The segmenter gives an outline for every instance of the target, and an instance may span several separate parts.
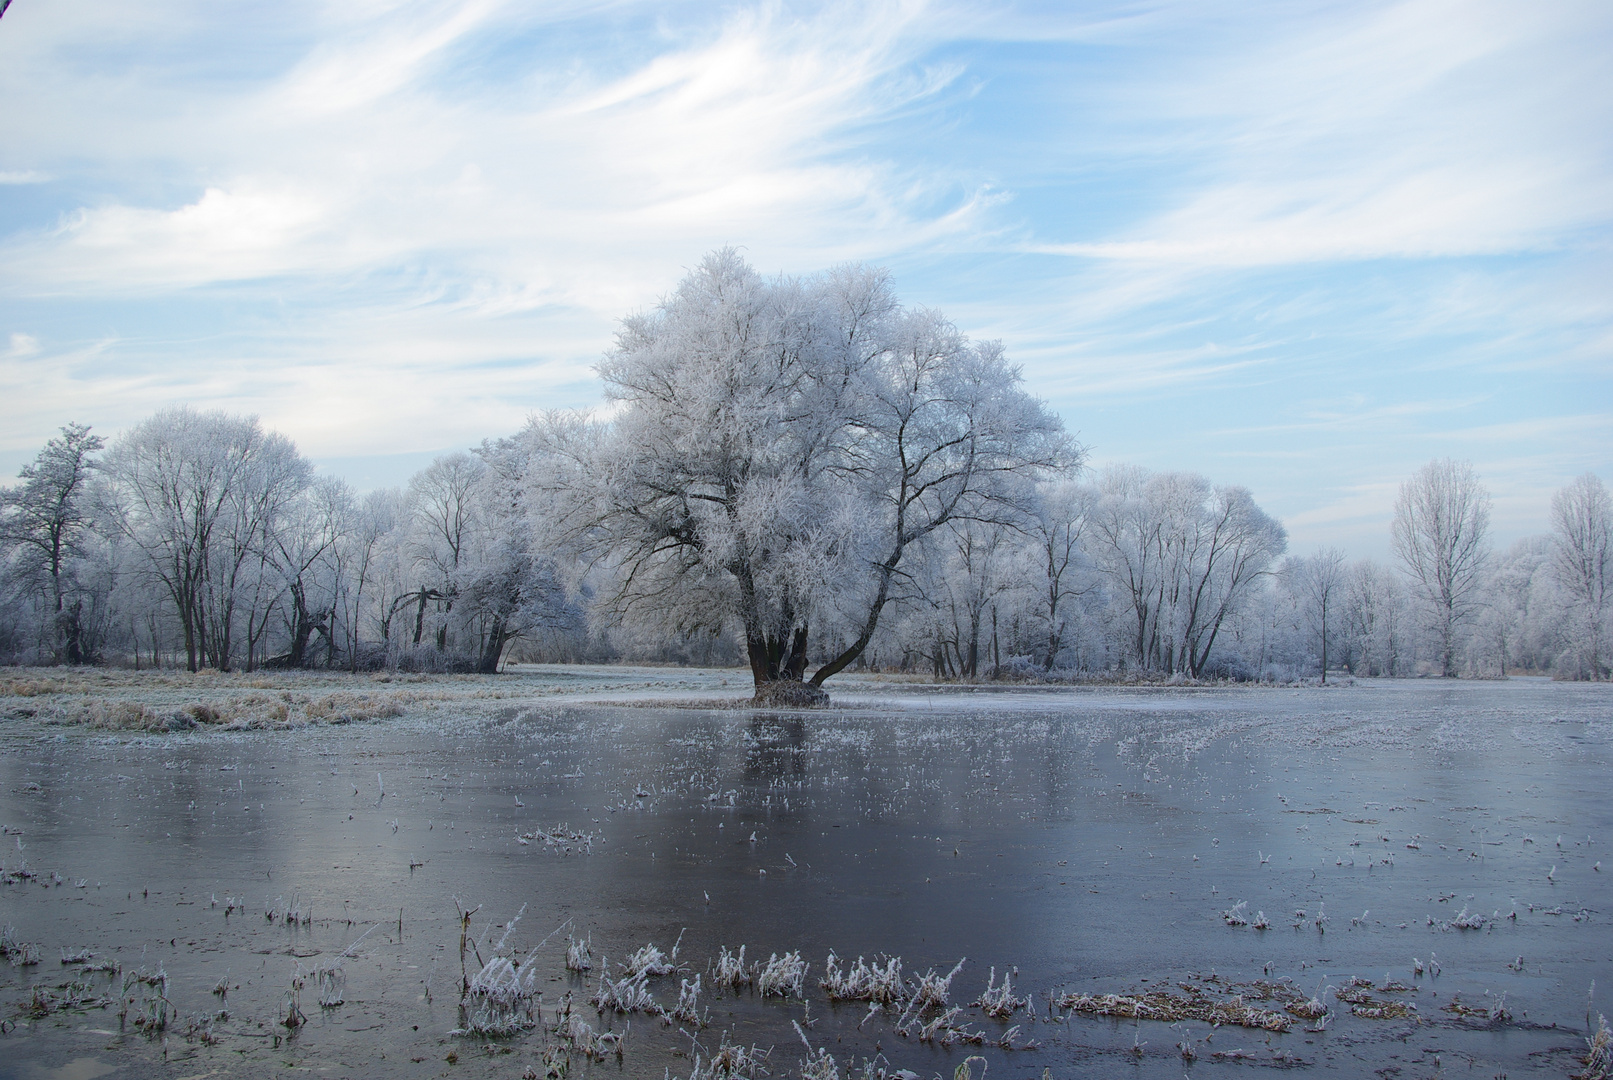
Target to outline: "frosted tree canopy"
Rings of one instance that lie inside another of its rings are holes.
[[[1029,523],[1036,480],[1079,464],[1081,451],[1049,408],[1027,392],[997,342],[972,343],[938,312],[901,307],[883,270],[847,265],[811,278],[762,277],[730,248],[709,254],[656,309],[628,317],[599,369],[616,414],[603,424],[555,414],[535,420],[528,433],[552,467],[534,469],[548,509],[538,517],[551,541],[584,550],[610,571],[604,600],[625,623],[663,634],[717,633],[740,627],[760,700],[820,700],[822,683],[864,652],[885,609],[905,590],[906,568],[933,533],[951,522]]]

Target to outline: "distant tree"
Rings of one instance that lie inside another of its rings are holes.
[[[1098,496],[1091,513],[1092,544],[1101,569],[1111,579],[1117,595],[1128,609],[1130,656],[1139,668],[1147,669],[1157,654],[1159,603],[1164,577],[1162,562],[1164,519],[1147,498],[1148,472],[1139,466],[1120,466],[1107,469],[1101,477]]]
[[[330,663],[341,644],[337,637],[336,620],[340,598],[340,582],[335,552],[349,531],[353,529],[356,510],[353,493],[345,482],[332,476],[316,480],[286,512],[283,525],[272,534],[270,559],[276,568],[286,596],[285,611],[287,649],[275,662],[285,667],[308,667],[314,659],[308,648],[316,633],[324,644],[325,662]]]
[[[1407,598],[1396,573],[1370,560],[1361,560],[1349,571],[1345,590],[1344,623],[1350,652],[1353,658],[1352,672],[1394,677],[1400,674],[1406,646],[1403,610]]]
[[[461,555],[455,586],[465,617],[475,624],[477,640],[476,671],[496,673],[510,643],[537,630],[566,628],[576,621],[577,611],[569,604],[554,560],[538,546],[536,531],[529,522],[531,486],[527,472],[535,460],[525,440],[514,438],[485,442],[476,452],[484,467],[472,495],[472,512],[465,551]]]
[[[248,582],[244,571],[261,559],[289,501],[308,484],[313,470],[286,437],[264,430],[256,418],[178,408],[160,411],[120,436],[109,450],[105,464],[111,495],[111,521],[139,551],[141,571],[159,584],[174,606],[184,643],[187,667],[195,672],[204,662],[226,670],[232,662],[236,604]]]
[[[365,617],[369,607],[377,600],[371,593],[375,592],[388,540],[398,528],[403,514],[403,495],[396,488],[370,491],[354,509],[351,527],[345,532],[333,553],[338,582],[337,601],[341,619],[343,645],[349,668],[356,672],[363,661]],[[377,626],[384,620],[376,618]]]
[[[220,670],[231,670],[240,645],[237,627],[243,614],[249,630],[245,662],[249,671],[254,663],[252,626],[266,623],[277,600],[289,590],[295,599],[300,583],[280,557],[287,534],[305,526],[314,469],[286,436],[262,429],[255,418],[220,417],[211,450],[227,463],[230,476],[213,545],[206,562],[207,599],[202,648],[208,664]],[[325,480],[325,487],[341,481]]]
[[[1301,601],[1305,616],[1319,639],[1321,680],[1325,685],[1329,662],[1329,645],[1331,632],[1338,621],[1348,575],[1343,551],[1329,547],[1311,556],[1290,560],[1285,570],[1291,587]]]
[[[680,635],[717,630],[730,620],[742,631],[759,699],[822,700],[821,683],[861,656],[895,595],[911,551],[955,520],[1019,522],[1027,518],[1036,474],[1069,464],[1078,456],[1053,414],[1019,387],[1019,376],[995,343],[972,344],[939,314],[900,309],[882,271],[844,267],[812,280],[763,279],[731,249],[709,255],[654,312],[629,317],[599,371],[618,410],[609,424],[587,425],[550,417],[544,441],[555,467],[539,471],[563,512],[557,516],[567,536],[612,568],[614,585],[604,598],[618,616]],[[813,643],[824,660],[809,679],[805,673]]]
[[[1439,644],[1442,676],[1455,677],[1458,633],[1478,609],[1488,554],[1485,544],[1491,501],[1488,492],[1478,481],[1470,463],[1443,459],[1430,462],[1401,486],[1392,526],[1392,547],[1428,607]]]
[[[1255,504],[1249,492],[1241,487],[1212,485],[1205,477],[1188,473],[1152,473],[1136,468],[1122,468],[1105,473],[1090,525],[1097,563],[1114,584],[1116,595],[1128,609],[1132,655],[1138,667],[1200,677],[1206,673],[1223,625],[1240,610],[1286,547],[1286,531]]]
[[[997,522],[982,523],[964,519],[953,522],[939,539],[943,572],[938,583],[951,626],[948,636],[958,674],[967,679],[979,678],[983,631],[987,620],[996,621],[997,607],[1018,585],[1008,564],[1012,554],[1008,527]],[[996,629],[993,625],[989,644],[993,651],[993,668],[1000,666]]]
[[[1047,633],[1043,668],[1051,671],[1064,648],[1071,604],[1094,589],[1095,584],[1086,566],[1088,561],[1083,548],[1095,495],[1092,489],[1069,481],[1045,485],[1030,527],[1036,557],[1043,570],[1039,591],[1040,614],[1046,621]]]
[[[1602,480],[1589,472],[1556,493],[1552,502],[1552,570],[1571,608],[1579,674],[1596,680],[1607,676],[1609,667],[1603,644],[1613,595],[1609,595],[1613,576],[1613,500]]]
[[[396,599],[395,605],[414,605],[412,643],[420,645],[427,623],[428,607],[435,611],[435,643],[440,652],[449,647],[450,619],[457,596],[461,566],[468,553],[474,521],[476,492],[486,468],[481,460],[461,451],[441,456],[411,479],[408,491],[408,512],[412,527],[410,548],[416,577],[416,589]]]
[[[53,661],[80,664],[92,658],[84,648],[83,597],[73,598],[72,561],[84,553],[84,540],[93,523],[86,488],[98,463],[93,456],[105,443],[86,426],[74,423],[61,428],[61,437],[49,440],[34,461],[20,470],[21,485],[0,491],[0,541],[9,551],[10,577],[44,593]]]

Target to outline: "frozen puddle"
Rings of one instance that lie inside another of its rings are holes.
[[[1588,992],[1613,993],[1608,688],[1516,681],[1499,684],[1408,682],[1319,690],[937,690],[850,681],[827,712],[782,714],[534,701],[483,713],[274,732],[116,740],[96,732],[34,728],[7,741],[0,763],[4,924],[13,963],[0,966],[6,1023],[0,1077],[258,1074],[291,1066],[333,1076],[538,1075],[686,1076],[713,1060],[781,1078],[834,1062],[841,1076],[950,1075],[970,1054],[985,1058],[991,1076],[1224,1075],[1273,1066],[1335,1076],[1565,1076],[1582,1066]],[[513,1035],[463,1034],[460,990],[481,970],[471,1013]],[[587,943],[588,972],[567,970],[571,943]],[[683,680],[673,692],[713,694],[709,678]],[[655,699],[655,687],[623,680],[627,695]],[[462,961],[460,909],[471,911]]]

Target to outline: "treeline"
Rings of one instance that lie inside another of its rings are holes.
[[[181,408],[162,411],[106,445],[82,425],[68,425],[21,474],[21,483],[4,492],[0,531],[5,546],[0,655],[24,663],[108,663],[229,670],[273,667],[381,668],[494,671],[513,640],[585,639],[580,598],[565,595],[550,560],[535,551],[521,513],[522,464],[492,447],[444,456],[414,477],[407,487],[357,495],[340,479],[321,477],[286,437],[264,430],[256,419]]]
[[[440,458],[402,487],[357,495],[342,480],[320,476],[289,440],[247,418],[180,408],[161,412],[106,444],[83,425],[68,425],[0,496],[0,657],[9,663],[94,664],[247,670],[269,667],[494,671],[508,659],[743,663],[746,649],[738,624],[656,636],[609,604],[613,566],[585,565],[545,547],[554,464],[534,431]],[[1588,473],[1554,496],[1550,531],[1495,553],[1485,545],[1489,500],[1466,465],[1435,461],[1406,483],[1395,511],[1393,565],[1347,559],[1336,549],[1285,559],[1286,533],[1242,488],[1214,485],[1200,475],[1115,468],[1085,479],[1046,477],[1028,491],[1029,516],[1013,521],[971,517],[946,523],[920,543],[884,619],[855,666],[960,679],[1136,675],[1281,680],[1341,671],[1368,676],[1550,674],[1569,679],[1607,679],[1611,503],[1605,485]],[[827,636],[805,646],[819,663],[837,644]]]
[[[1287,533],[1243,488],[1184,473],[1115,468],[1092,478],[1082,448],[993,342],[972,342],[938,312],[901,305],[884,270],[851,265],[806,278],[762,277],[732,248],[710,253],[655,309],[629,316],[597,369],[613,411],[606,421],[563,412],[534,416],[520,433],[438,459],[403,488],[357,495],[339,479],[319,477],[290,441],[249,418],[171,408],[106,443],[84,426],[68,425],[0,497],[0,656],[18,662],[148,664],[224,670],[277,666],[495,671],[507,658],[679,660],[749,664],[759,702],[823,702],[823,682],[849,667],[924,672],[943,679],[1094,674],[1193,679],[1300,678],[1339,669],[1370,675],[1498,675],[1517,669],[1593,679],[1607,678],[1610,496],[1590,474],[1556,494],[1549,533],[1497,556],[1488,545],[1489,497],[1467,464],[1433,461],[1402,487],[1392,528],[1396,565],[1348,564],[1338,551],[1286,560]]]
[[[1499,554],[1486,546],[1489,499],[1466,464],[1436,460],[1404,484],[1393,524],[1394,565],[1348,558],[1333,547],[1309,557],[1284,557],[1284,531],[1236,488],[1216,488],[1199,475],[1118,468],[1087,482],[1044,486],[1028,531],[964,525],[949,531],[924,564],[920,602],[910,606],[880,654],[895,666],[956,678],[1132,673],[1246,680],[1324,677],[1329,670],[1369,676],[1549,674],[1566,679],[1608,679],[1609,580],[1613,569],[1613,504],[1602,481],[1588,473],[1554,495],[1550,533],[1521,540]]]

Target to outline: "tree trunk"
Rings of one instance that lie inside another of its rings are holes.
[[[1000,655],[998,629],[998,616],[997,609],[994,603],[992,610],[992,639],[991,644],[993,664],[993,672],[992,676],[994,680],[1000,678]]]
[[[488,633],[477,667],[478,672],[484,674],[497,674],[504,647],[509,639],[502,620],[496,618]]]
[[[1328,637],[1327,630],[1328,600],[1324,592],[1321,603],[1321,684],[1326,686],[1326,679],[1328,668]]]
[[[828,694],[817,686],[804,682],[808,636],[808,627],[802,626],[795,629],[787,638],[770,636],[752,632],[747,634],[747,652],[753,675],[755,701],[760,704],[791,706],[814,706],[828,704]]]
[[[61,635],[64,640],[66,661],[70,664],[76,665],[86,663],[88,659],[82,644],[83,638],[82,615],[83,601],[79,598],[66,613],[58,614],[61,625]]]

